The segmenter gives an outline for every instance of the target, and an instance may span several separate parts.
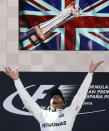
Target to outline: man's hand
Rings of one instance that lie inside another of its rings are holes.
[[[14,80],[17,80],[19,77],[19,73],[17,68],[13,70],[9,67],[5,67],[4,72]]]
[[[104,63],[104,61],[100,61],[94,64],[94,61],[91,61],[89,68],[89,72],[92,73],[96,72],[95,71],[98,67],[100,65],[103,63]]]

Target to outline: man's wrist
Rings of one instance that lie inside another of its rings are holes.
[[[12,79],[15,81],[19,80],[21,78],[17,77],[19,78]]]
[[[95,73],[91,72],[88,72],[88,74],[93,75]]]

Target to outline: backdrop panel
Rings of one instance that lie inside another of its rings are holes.
[[[30,94],[37,102],[42,108],[46,108],[49,106],[50,92],[52,89],[57,88],[61,89],[65,98],[66,98],[67,105],[68,107],[74,96],[78,90],[80,86],[86,75],[86,73],[70,72],[55,72],[51,73],[45,72],[44,73],[40,72],[20,72],[20,77],[25,87]],[[93,78],[93,82],[91,84],[85,101],[82,108],[77,116],[74,126],[72,131],[82,131],[80,130],[87,131],[108,131],[109,129],[109,123],[108,125],[109,117],[108,119],[109,111],[109,73],[95,73]],[[13,80],[12,80],[2,72],[0,72],[0,82],[1,86],[0,91],[0,98],[1,96],[0,103],[0,119],[1,123],[0,126],[0,130],[7,131],[7,130],[16,131],[22,131],[26,130],[37,131],[35,130],[40,131],[40,129],[38,121],[34,119],[28,111],[24,107],[14,86]],[[37,93],[39,89],[40,93]]]

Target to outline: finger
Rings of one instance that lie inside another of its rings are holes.
[[[7,67],[5,69],[7,73],[10,73],[10,69],[11,68]]]
[[[16,66],[15,71],[16,75],[18,72],[18,68]]]
[[[5,67],[5,73],[10,76],[12,73],[12,69],[9,67]]]
[[[92,66],[94,64],[94,60],[92,60],[90,65]]]
[[[18,71],[18,67],[15,67],[15,70]]]
[[[4,71],[8,76],[7,68],[6,66],[4,69]]]
[[[89,70],[91,70],[94,64],[93,65],[94,61],[95,60],[92,60],[89,66]]]
[[[101,62],[96,63],[95,68],[96,68],[102,64],[103,63],[105,62],[103,61],[99,61]]]
[[[103,63],[105,62],[103,61],[98,62],[97,65],[96,63],[97,67]]]
[[[9,72],[12,72],[12,69],[8,66],[7,68]]]
[[[8,67],[5,67],[5,72],[8,73],[9,73],[9,71]]]

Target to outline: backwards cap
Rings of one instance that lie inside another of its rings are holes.
[[[54,95],[58,95],[62,97],[61,98],[65,101],[64,97],[63,97],[62,93],[59,89],[55,89],[51,91],[51,99]]]

